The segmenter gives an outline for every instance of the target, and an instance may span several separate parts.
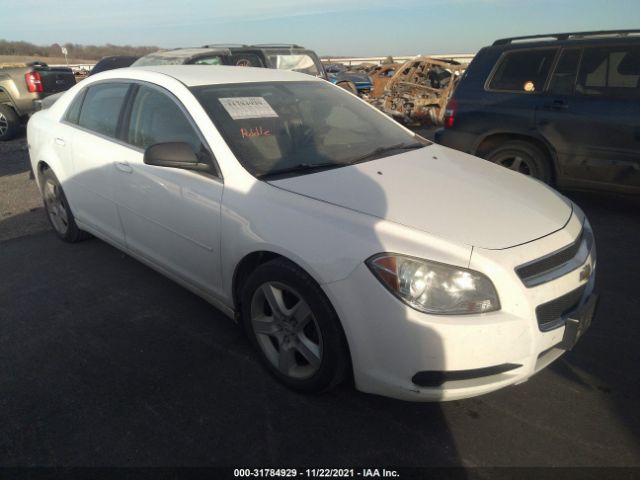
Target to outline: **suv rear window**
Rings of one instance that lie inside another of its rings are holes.
[[[321,75],[312,57],[305,54],[270,54],[268,57],[273,67],[277,69],[294,71],[316,76]]]
[[[620,47],[596,48],[585,48],[576,84],[576,93],[580,95],[605,97],[625,99],[640,99],[640,46],[624,46]]]
[[[542,91],[557,49],[554,48],[550,49],[520,50],[506,53],[502,56],[493,77],[490,82],[489,89],[494,90],[514,91],[531,93]]]

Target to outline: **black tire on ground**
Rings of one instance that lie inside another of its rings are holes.
[[[356,95],[358,94],[357,89],[354,83],[350,81],[342,81],[337,83],[337,87],[338,86]]]
[[[492,162],[540,180],[548,184],[551,183],[552,178],[551,173],[551,167],[547,154],[537,146],[527,141],[514,140],[501,144],[483,157]]]
[[[279,258],[259,266],[249,277],[242,287],[241,296],[241,315],[243,326],[250,342],[258,353],[261,362],[277,379],[290,388],[302,392],[323,392],[335,386],[346,378],[350,364],[347,343],[338,316],[320,286],[304,271],[288,260]],[[272,303],[280,304],[282,308],[271,308]],[[287,321],[283,312],[292,315]]]
[[[16,113],[11,106],[4,104],[0,105],[0,141],[4,141],[12,139],[19,133],[21,126],[20,118]]]
[[[42,195],[46,214],[49,222],[57,236],[66,242],[73,243],[92,238],[89,233],[79,229],[70,208],[63,190],[58,180],[53,172],[49,169],[45,169],[42,173],[41,180]]]

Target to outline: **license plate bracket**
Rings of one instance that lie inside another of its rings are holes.
[[[565,350],[571,350],[590,326],[595,315],[596,308],[598,303],[598,295],[592,293],[583,304],[575,310],[567,314],[566,318],[564,335],[562,340],[558,347]]]

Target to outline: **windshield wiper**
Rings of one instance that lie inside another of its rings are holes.
[[[350,165],[356,164],[367,160],[382,154],[388,152],[396,150],[406,150],[422,148],[422,147],[428,146],[420,142],[408,143],[410,144],[401,143],[389,146],[379,147],[367,153],[348,162],[349,166]]]
[[[310,173],[316,171],[326,170],[346,166],[346,164],[331,162],[325,163],[315,163],[317,164],[302,163],[273,171],[263,173],[255,176],[262,179],[292,173]]]

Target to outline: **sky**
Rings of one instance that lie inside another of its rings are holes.
[[[572,31],[640,28],[640,0],[325,0],[156,0],[152,1],[112,0],[105,2],[98,0],[0,0],[0,39],[26,41],[42,45],[55,43],[153,45],[165,48],[199,46],[209,43],[298,43],[314,50],[320,55],[373,56],[455,53],[473,53],[498,38],[523,35]]]

